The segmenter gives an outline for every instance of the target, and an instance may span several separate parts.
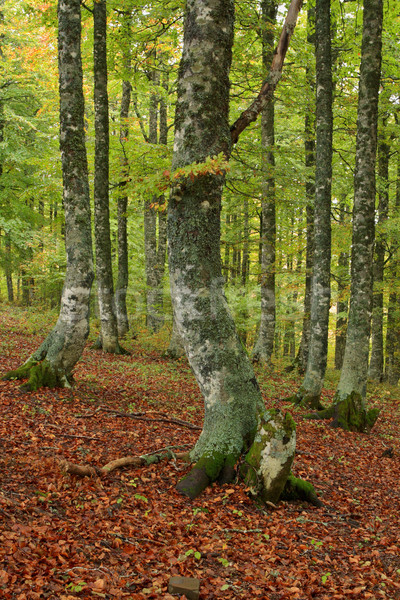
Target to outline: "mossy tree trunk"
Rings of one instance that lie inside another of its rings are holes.
[[[383,11],[382,0],[364,0],[363,30],[359,87],[356,149],[356,162],[354,183],[353,232],[351,260],[351,284],[349,316],[343,365],[340,379],[332,408],[318,415],[324,418],[334,416],[334,425],[350,430],[365,431],[370,429],[377,417],[376,411],[367,411],[365,401],[368,365],[370,327],[372,308],[373,258],[375,202],[375,170],[377,139],[378,99],[381,63],[382,19]]]
[[[197,462],[190,472],[178,485],[179,490],[191,498],[195,497],[213,480],[229,481],[234,473],[234,465],[244,449],[252,443],[257,428],[259,417],[264,411],[261,393],[248,357],[240,342],[224,293],[220,253],[220,223],[221,197],[224,180],[223,173],[208,173],[192,178],[183,178],[175,184],[171,192],[168,214],[168,232],[171,293],[177,325],[191,366],[204,397],[205,413],[203,430],[192,453],[192,459]],[[178,97],[176,111],[173,169],[204,161],[208,157],[222,153],[229,158],[231,144],[255,115],[254,110],[243,114],[230,131],[228,123],[229,101],[229,72],[233,39],[234,0],[188,0],[184,30],[184,45],[178,80]],[[283,37],[287,48],[288,40],[286,28]]]
[[[276,315],[275,280],[276,228],[275,189],[275,178],[274,174],[275,162],[274,152],[275,136],[274,102],[273,97],[270,102],[264,109],[261,116],[261,133],[263,178],[262,187],[261,220],[262,224],[261,239],[261,317],[258,335],[253,351],[253,361],[270,366],[274,343]],[[261,5],[262,11],[262,42],[263,66],[266,72],[271,64],[274,47],[274,27],[276,19],[278,4],[275,0],[264,0]]]
[[[80,46],[81,36],[80,0],[58,0],[58,44],[60,107],[60,143],[63,178],[63,198],[65,217],[65,238],[67,262],[66,276],[62,294],[59,318],[54,328],[39,348],[21,367],[5,376],[6,379],[28,379],[26,387],[31,390],[43,386],[70,386],[72,381],[72,371],[82,353],[89,330],[89,301],[93,275],[90,203],[84,125],[84,99],[82,89],[82,70]]]
[[[314,408],[321,408],[320,397],[326,368],[327,360],[330,294],[331,230],[330,212],[331,208],[332,152],[332,134],[333,126],[332,103],[332,73],[331,50],[330,0],[316,0],[315,34],[316,50],[316,162],[314,216],[314,254],[311,299],[310,330],[310,339],[306,373],[301,387],[296,396],[296,402]]]
[[[120,353],[121,351],[118,340],[118,331],[115,307],[111,250],[109,203],[109,127],[107,77],[107,17],[106,0],[95,1],[93,6],[94,28],[94,97],[95,119],[95,161],[94,184],[94,211],[97,288],[101,328],[97,345],[106,352],[113,353]]]

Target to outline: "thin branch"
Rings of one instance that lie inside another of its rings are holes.
[[[254,122],[272,97],[275,89],[281,77],[283,65],[289,44],[291,38],[296,25],[298,15],[304,0],[292,0],[283,26],[279,42],[274,54],[269,75],[264,82],[258,95],[251,104],[240,116],[230,128],[232,144],[237,143],[240,135],[247,127],[250,123]]]

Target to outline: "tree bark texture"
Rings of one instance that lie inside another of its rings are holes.
[[[261,117],[261,136],[263,173],[261,210],[262,214],[261,249],[261,315],[259,331],[253,352],[253,361],[270,366],[274,343],[276,315],[275,280],[276,238],[275,178],[274,173],[275,164],[274,149],[275,140],[274,107],[273,94],[271,100],[264,108]],[[274,45],[274,28],[278,5],[275,0],[264,0],[261,7],[263,24],[262,35],[262,42],[263,64],[264,69],[268,69],[272,61]]]
[[[351,259],[351,285],[349,317],[343,366],[340,379],[334,400],[337,416],[334,423],[343,428],[360,431],[370,428],[376,415],[367,413],[364,401],[366,390],[371,314],[372,310],[373,256],[375,201],[375,168],[377,141],[378,97],[381,65],[382,25],[383,11],[382,0],[364,0],[363,30],[359,87],[356,150],[356,160],[354,184],[353,231]]]
[[[306,372],[303,383],[298,393],[298,400],[303,404],[320,409],[320,398],[326,367],[327,359],[330,295],[331,228],[330,212],[331,208],[332,154],[332,132],[333,128],[332,99],[331,39],[330,16],[330,0],[316,0],[316,25],[315,29],[316,49],[316,159],[314,221],[314,255],[311,298],[310,332],[310,342]]]
[[[72,381],[72,370],[82,353],[89,331],[89,301],[93,275],[90,203],[84,125],[84,99],[82,89],[82,70],[80,46],[81,36],[80,0],[58,0],[58,48],[60,104],[60,143],[63,178],[63,200],[65,216],[65,238],[67,262],[66,276],[62,294],[60,314],[55,327],[37,351],[17,370],[7,374],[5,378],[28,378],[27,389],[35,389],[42,386],[70,386]]]
[[[101,327],[99,344],[105,352],[120,353],[115,305],[112,266],[110,227],[109,202],[109,129],[107,75],[107,21],[106,0],[95,1],[93,6],[94,28],[94,97],[95,119],[95,161],[94,184],[94,210],[96,269],[97,288]]]
[[[190,363],[204,397],[205,405],[205,417],[203,430],[193,452],[193,459],[198,461],[190,474],[178,484],[178,489],[193,498],[222,473],[232,473],[233,467],[246,443],[250,441],[256,430],[258,411],[262,410],[261,394],[250,363],[237,335],[223,290],[220,254],[220,222],[221,196],[224,179],[222,175],[209,174],[181,181],[173,188],[169,205],[168,224],[169,260],[171,291],[177,325]],[[223,153],[229,155],[231,142],[228,121],[229,99],[229,73],[233,35],[234,6],[232,0],[189,0],[186,13],[183,54],[179,72],[173,164],[174,169]]]
[[[389,165],[390,147],[386,134],[385,119],[382,119],[378,142],[378,195],[379,199],[377,227],[375,245],[373,272],[373,283],[374,287],[373,298],[372,327],[371,325],[372,343],[368,376],[373,380],[378,381],[382,381],[384,373],[383,314],[384,296],[383,292],[385,260],[385,251],[386,247],[385,238],[385,224],[388,218],[389,204]]]

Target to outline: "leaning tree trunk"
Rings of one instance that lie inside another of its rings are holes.
[[[262,226],[261,237],[261,316],[258,336],[253,351],[252,360],[271,367],[271,359],[273,351],[275,333],[276,311],[275,283],[276,225],[275,190],[275,181],[274,170],[275,166],[274,147],[274,99],[262,111],[261,122],[262,160],[263,170],[261,217]],[[263,65],[265,70],[269,69],[272,59],[274,44],[274,27],[278,5],[275,0],[263,0],[262,5],[262,16],[263,20],[262,39]]]
[[[332,100],[331,32],[330,23],[330,0],[316,0],[316,25],[315,29],[316,45],[316,165],[314,219],[314,256],[312,284],[310,326],[311,330],[307,367],[303,383],[296,396],[296,402],[314,408],[321,408],[320,398],[326,367],[327,359],[330,297],[331,226],[330,214],[331,204],[332,155],[332,131],[333,127]]]
[[[372,327],[371,325],[372,343],[368,376],[373,380],[378,381],[382,381],[384,373],[383,315],[384,295],[383,291],[385,263],[385,224],[388,218],[389,202],[389,165],[390,147],[387,137],[385,123],[385,119],[382,119],[378,147],[379,200],[378,211],[378,219],[375,246],[375,251],[373,271],[373,283],[374,287],[373,300]]]
[[[109,126],[107,80],[107,43],[106,39],[107,23],[106,0],[98,0],[93,4],[94,27],[94,97],[95,119],[95,161],[94,184],[94,210],[97,288],[101,327],[97,346],[110,353],[120,353],[121,351],[118,341],[118,331],[115,307],[112,266],[109,206]]]
[[[323,418],[334,417],[333,425],[349,430],[366,431],[372,427],[377,417],[377,410],[366,411],[365,401],[368,365],[370,326],[372,308],[373,258],[375,201],[375,170],[377,139],[378,97],[380,79],[383,11],[382,0],[364,0],[363,30],[359,87],[356,150],[356,162],[354,183],[353,232],[351,260],[351,287],[349,316],[344,359],[340,379],[332,407],[316,414]]]
[[[172,188],[168,216],[169,258],[171,293],[178,328],[182,336],[188,358],[204,397],[205,413],[203,430],[191,456],[196,462],[193,469],[178,485],[178,489],[191,498],[195,497],[211,482],[217,479],[224,481],[231,479],[234,473],[233,467],[243,450],[252,443],[260,417],[264,410],[261,394],[250,362],[240,342],[224,295],[220,253],[220,218],[222,189],[224,182],[224,173],[207,172],[196,177],[181,178]],[[178,96],[175,121],[174,169],[205,161],[209,157],[223,153],[227,158],[230,154],[231,140],[236,141],[241,132],[256,116],[254,112],[243,114],[229,132],[228,122],[229,100],[229,73],[233,36],[234,0],[188,0],[185,20],[183,53],[178,80]],[[291,421],[283,423],[278,416],[270,414],[266,417],[265,430],[274,432],[274,437],[281,443],[266,445],[271,449],[266,454],[274,459],[268,473],[273,474],[273,465],[279,471],[281,489],[287,479],[294,448],[294,434]],[[283,35],[287,47],[289,36],[287,27]]]
[[[65,218],[65,239],[67,262],[66,276],[62,294],[60,314],[56,325],[40,347],[20,368],[5,375],[5,379],[28,378],[26,387],[32,390],[42,386],[70,386],[72,381],[72,371],[82,353],[89,330],[89,299],[93,276],[90,205],[84,124],[84,99],[82,89],[82,70],[80,46],[81,37],[80,0],[60,0],[58,6],[58,47],[60,103],[60,142],[63,178],[63,195]]]

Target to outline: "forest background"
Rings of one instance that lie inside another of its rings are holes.
[[[110,119],[110,219],[114,273],[118,274],[118,203],[122,193],[130,199],[127,206],[129,285],[127,292],[128,310],[133,333],[146,326],[155,333],[163,326],[166,343],[172,328],[164,233],[165,199],[161,194],[169,185],[176,81],[182,43],[183,4],[164,2],[160,3],[135,3],[127,27],[124,6],[108,4],[108,64]],[[58,307],[65,271],[61,172],[58,145],[58,97],[56,51],[56,7],[50,3],[2,3],[1,144],[2,185],[0,192],[0,258],[4,273],[0,289],[2,299],[26,305]],[[314,96],[313,73],[315,69],[314,45],[306,10],[302,10],[275,100],[275,133],[273,174],[276,217],[275,279],[276,311],[274,355],[291,363],[296,356],[304,324],[305,281],[312,268],[309,246],[313,212],[307,185],[312,183],[315,165],[307,159],[306,142],[310,143]],[[340,368],[348,303],[357,92],[363,14],[359,2],[334,2],[331,7],[334,96],[332,207],[332,291],[329,341],[331,360],[336,347],[336,367]],[[260,316],[261,251],[262,217],[261,206],[264,170],[261,146],[261,122],[246,130],[232,154],[223,201],[221,249],[227,294],[242,341],[251,349],[255,343]],[[385,328],[389,311],[393,331],[397,331],[398,286],[397,282],[399,181],[398,152],[399,51],[398,40],[399,15],[395,2],[384,2],[383,56],[379,111],[379,133],[376,236],[384,245],[384,275],[374,286],[383,296],[383,325],[390,339],[391,329]],[[260,7],[253,3],[238,2],[234,52],[231,76],[231,122],[256,94],[265,75],[262,59],[260,32]],[[94,171],[93,76],[93,22],[90,11],[83,8],[83,51],[86,133],[91,179]],[[131,85],[130,115],[121,117],[123,81]],[[92,296],[92,314],[97,315],[96,294]],[[284,4],[278,10],[278,22],[286,14]],[[125,173],[121,172],[124,159],[128,164]],[[383,369],[374,377],[383,378]],[[398,379],[398,368],[391,378]]]
[[[12,381],[1,383],[1,442],[4,446],[0,513],[3,517],[0,586],[7,598],[166,597],[170,575],[186,575],[201,578],[204,598],[322,598],[396,598],[399,590],[398,507],[398,391],[375,384],[368,401],[381,414],[371,437],[332,429],[326,424],[305,420],[302,408],[282,399],[298,389],[298,376],[274,374],[259,366],[256,370],[267,410],[288,409],[299,426],[294,473],[312,482],[324,504],[318,508],[299,502],[266,507],[252,502],[236,478],[228,487],[207,489],[192,505],[173,488],[181,470],[175,461],[82,480],[65,472],[84,460],[91,474],[93,466],[127,454],[158,454],[159,447],[185,449],[192,447],[201,423],[200,395],[184,358],[176,363],[160,358],[161,350],[172,352],[173,323],[166,266],[165,209],[169,186],[176,177],[171,165],[177,71],[182,46],[183,4],[170,2],[117,5],[108,2],[108,58],[111,146],[111,235],[117,298],[124,257],[130,271],[127,298],[130,329],[123,342],[133,355],[115,357],[86,348],[76,368],[74,389],[29,391]],[[66,268],[59,141],[56,7],[52,4],[3,3],[1,28],[1,225],[0,248],[5,277],[1,281],[1,373],[5,373],[32,352],[55,319]],[[263,148],[263,122],[246,129],[232,153],[223,200],[222,258],[228,298],[242,341],[251,353],[259,332],[261,287],[267,279],[262,259],[265,238],[265,188],[271,189],[276,232],[268,275],[273,275],[276,316],[273,364],[304,369],[299,344],[309,326],[307,298],[313,266],[314,128],[315,62],[312,2],[300,16],[274,102],[274,142]],[[384,2],[383,55],[380,91],[376,210],[375,303],[373,330],[380,360],[369,378],[397,384],[399,375],[398,221],[400,201],[398,135],[398,9],[395,2]],[[330,314],[330,366],[341,367],[350,283],[350,249],[358,83],[362,28],[362,5],[354,1],[333,2],[331,7],[332,67],[334,86],[334,140],[331,220],[333,236],[331,274],[333,289]],[[249,105],[265,76],[260,5],[238,2],[231,93],[231,122]],[[90,6],[83,4],[83,52],[86,138],[92,188],[95,175],[93,81],[93,17]],[[193,180],[227,169],[220,155],[184,169],[184,175]],[[339,373],[329,369],[322,398],[330,400]],[[92,342],[98,337],[97,296],[92,293]],[[127,247],[121,261],[121,225],[127,224]],[[283,2],[277,13],[278,31],[287,7]]]

